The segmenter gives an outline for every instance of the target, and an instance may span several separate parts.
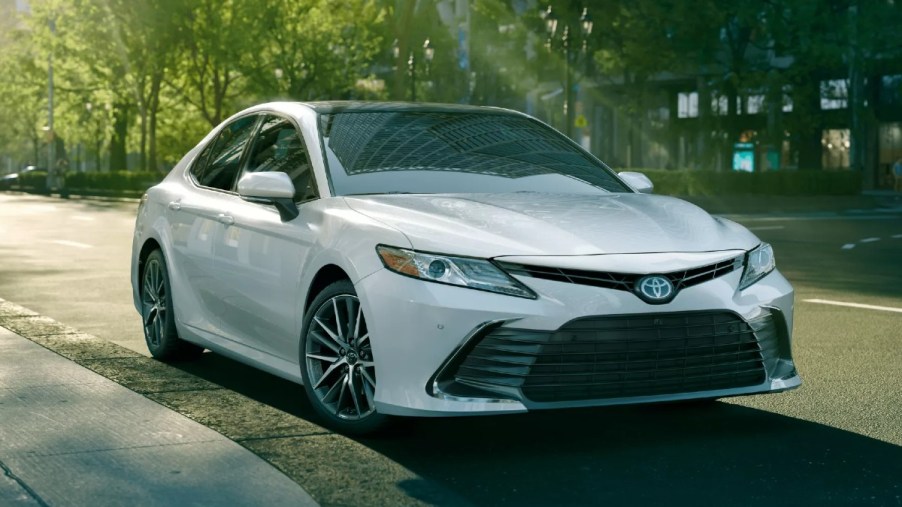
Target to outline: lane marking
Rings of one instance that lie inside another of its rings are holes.
[[[822,304],[847,307],[867,309],[902,313],[902,308],[880,306],[846,302],[817,299],[805,299],[804,302]]]
[[[786,227],[784,226],[780,226],[774,225],[776,226],[768,226],[750,227],[747,229],[752,230],[776,230],[783,229]]]
[[[73,241],[63,240],[54,240],[51,242],[60,245],[73,247],[85,249],[93,248],[93,245]]]
[[[92,217],[80,215],[75,215],[71,217],[73,220],[86,221],[92,221],[96,220]]]
[[[899,216],[844,216],[840,215],[820,216],[780,217],[752,217],[740,215],[720,215],[724,217],[740,223],[745,222],[750,222],[797,221],[811,221],[834,220],[847,220],[852,221],[875,220],[898,220]]]
[[[895,234],[897,235],[893,235],[892,238],[897,239],[902,239],[902,234]]]
[[[856,244],[852,243],[850,243],[842,246],[841,249],[845,250],[849,250],[855,248]]]
[[[880,241],[881,238],[877,237],[868,237],[870,238],[866,238],[859,241],[862,243],[869,243],[873,242]]]

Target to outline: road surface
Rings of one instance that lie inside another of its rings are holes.
[[[285,437],[248,446],[280,467],[323,503],[363,503],[352,491],[367,491],[366,503],[396,504],[399,497],[428,504],[521,505],[631,505],[647,503],[829,505],[902,505],[902,210],[855,210],[837,213],[731,216],[774,246],[779,268],[797,289],[794,352],[804,383],[800,389],[784,394],[730,399],[699,406],[670,405],[564,411],[489,418],[427,419],[407,422],[385,437],[353,440],[330,434],[318,443]],[[129,282],[131,236],[137,202],[68,201],[38,196],[0,194],[0,296],[78,329],[147,355],[138,315],[132,306]],[[229,408],[216,413],[241,414],[238,398],[260,402],[285,416],[315,421],[299,387],[213,354],[205,354],[202,360],[179,368],[245,397],[208,395],[203,404],[185,408],[195,415],[229,401]],[[319,462],[342,469],[352,481],[317,472]]]

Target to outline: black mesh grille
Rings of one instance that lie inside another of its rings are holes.
[[[484,389],[520,389],[526,399],[536,402],[552,402],[657,395],[743,387],[761,384],[765,379],[765,370],[755,330],[737,315],[730,312],[691,312],[633,316],[593,317],[574,320],[553,333],[498,327],[481,339],[457,366],[452,376],[455,383]],[[767,315],[754,321],[759,334],[774,327],[772,318]]]
[[[645,274],[630,274],[582,270],[529,265],[499,261],[498,265],[513,275],[526,276],[563,282],[601,287],[627,291],[632,291],[636,283]],[[743,256],[696,268],[662,274],[669,278],[677,291],[681,289],[702,283],[725,275],[741,267]]]

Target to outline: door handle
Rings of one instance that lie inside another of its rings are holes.
[[[229,215],[224,213],[220,213],[217,217],[220,222],[226,225],[233,225],[234,223],[234,219],[233,217]]]
[[[178,211],[182,208],[179,201],[173,201],[168,204],[169,209],[170,209],[174,211]]]

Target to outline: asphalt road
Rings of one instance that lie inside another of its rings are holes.
[[[334,463],[338,453],[366,488],[378,476],[404,470],[403,477],[388,483],[414,503],[496,505],[624,505],[651,504],[902,505],[902,210],[860,211],[772,216],[731,216],[774,245],[779,268],[796,287],[795,357],[804,382],[801,388],[785,394],[737,398],[704,405],[669,405],[548,412],[504,417],[411,420],[384,436],[351,441],[334,435],[323,446],[285,440],[258,449],[326,505],[335,486],[315,473],[317,461]],[[128,273],[135,202],[65,201],[43,197],[0,193],[0,296],[81,330],[146,355],[138,316],[131,303]],[[218,393],[238,393],[285,416],[315,421],[299,387],[213,354],[207,354],[198,362],[179,366],[182,371],[223,387]],[[225,415],[243,413],[232,395]],[[210,394],[204,402],[216,406],[219,394]],[[366,503],[380,503],[378,490]],[[307,471],[291,472],[301,462]]]

